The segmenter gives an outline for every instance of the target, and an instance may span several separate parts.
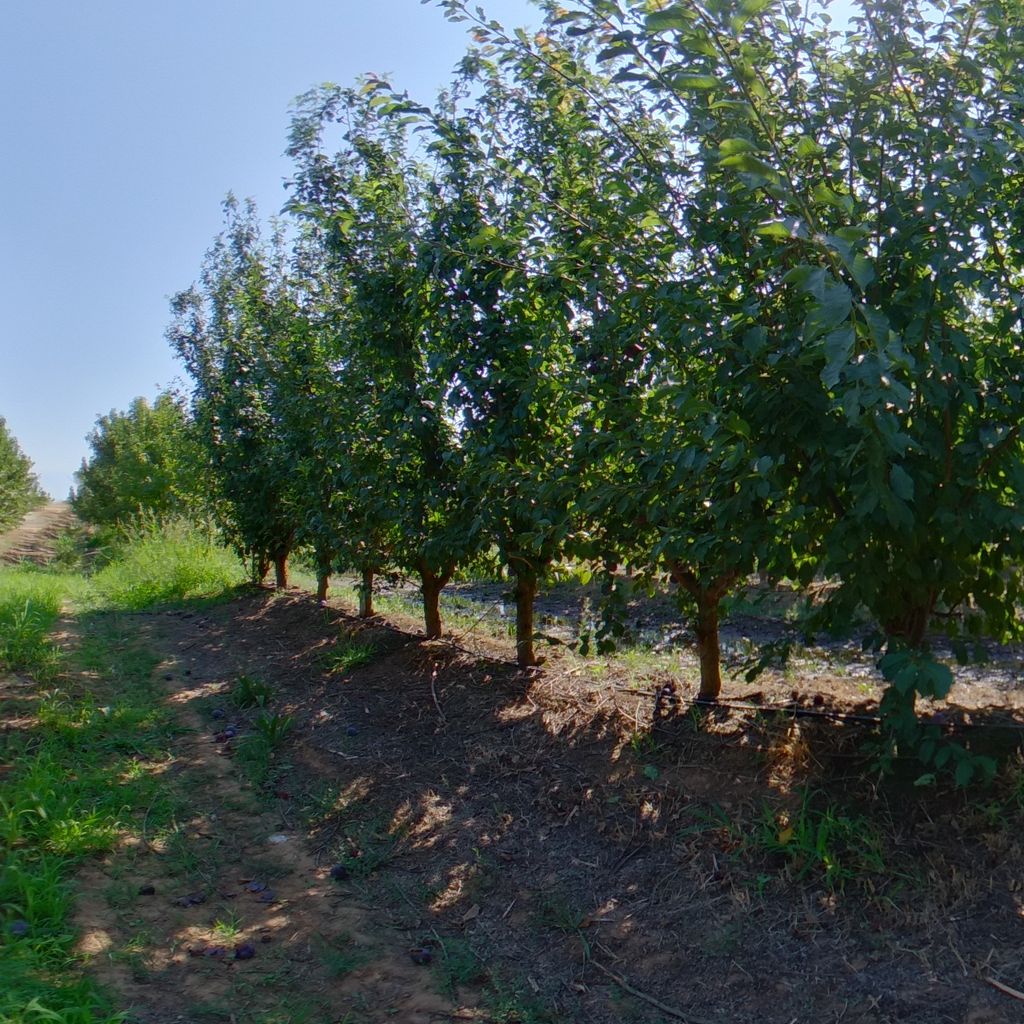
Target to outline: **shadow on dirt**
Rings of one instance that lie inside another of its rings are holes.
[[[865,750],[873,736],[873,704],[833,705],[798,696],[789,708],[765,707],[764,694],[746,694],[739,708],[690,709],[671,674],[639,687],[624,671],[589,672],[584,663],[555,660],[535,675],[419,637],[376,620],[366,624],[301,597],[254,595],[226,607],[153,616],[156,633],[181,665],[210,688],[195,707],[207,720],[239,674],[256,675],[273,687],[273,708],[295,722],[265,793],[285,792],[280,814],[308,837],[319,863],[344,865],[347,887],[415,942],[464,951],[447,980],[486,988],[480,1019],[610,1022],[680,1019],[740,1022],[1010,1021],[1018,1019],[1012,1000],[985,983],[991,976],[1015,985],[1024,941],[1020,935],[1024,774],[1015,767],[1022,723],[1004,708],[948,710],[944,727],[963,729],[971,744],[997,749],[1010,764],[999,787],[965,794],[913,785],[920,772],[904,765],[903,779],[880,781]],[[338,647],[357,640],[372,653],[361,665],[332,673]]]

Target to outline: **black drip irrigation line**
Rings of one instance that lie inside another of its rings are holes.
[[[788,705],[765,705],[695,698],[689,704],[690,709],[698,708],[712,710],[722,708],[733,710],[760,712],[785,715],[801,718],[815,718],[869,725],[880,725],[885,721],[881,716],[855,713],[824,710]],[[1024,732],[1024,723],[1013,721],[1003,723],[981,722],[964,722],[934,721],[922,720],[922,724],[934,724],[953,734],[968,730],[1006,730]]]

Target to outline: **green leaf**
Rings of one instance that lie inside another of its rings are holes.
[[[796,222],[792,219],[788,219],[783,221],[770,221],[762,223],[756,226],[754,230],[755,234],[762,237],[782,239],[790,239],[796,236],[795,228]]]
[[[890,472],[890,485],[893,491],[901,500],[909,502],[914,500],[914,481],[900,465],[892,465]]]
[[[733,137],[723,140],[719,147],[719,156],[722,158],[744,153],[755,153],[760,151],[758,146],[752,141],[746,138],[740,137]]]
[[[750,153],[740,153],[720,160],[720,165],[741,173],[748,174],[763,181],[775,183],[781,180],[777,171],[768,163]]]
[[[796,145],[795,150],[796,156],[800,158],[809,158],[823,155],[825,151],[814,139],[808,136],[801,136]]]
[[[719,81],[713,75],[705,74],[684,73],[673,76],[672,83],[675,88],[682,90],[705,90],[716,89],[719,85]]]
[[[672,30],[685,30],[693,24],[694,15],[682,5],[677,4],[665,10],[658,11],[648,14],[645,20],[645,29],[649,32],[654,33]]]
[[[847,326],[830,333],[826,336],[824,345],[826,358],[826,365],[821,374],[821,379],[826,388],[833,389],[838,382],[843,368],[849,363],[855,344],[855,334],[852,327]]]
[[[957,765],[954,774],[954,779],[958,787],[965,787],[970,783],[975,773],[973,761],[968,757],[964,757]]]

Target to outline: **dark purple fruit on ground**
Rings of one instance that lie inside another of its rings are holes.
[[[25,920],[15,920],[8,926],[9,933],[15,937],[25,937],[30,931],[30,925]]]
[[[139,896],[150,896],[155,895],[156,891],[155,886],[152,884],[141,885],[138,891]]]
[[[234,956],[236,960],[247,960],[253,958],[256,954],[256,949],[252,944],[246,943],[236,947],[235,949]]]
[[[212,711],[212,717],[215,719],[223,719],[226,714],[225,710],[221,708],[217,708]]]
[[[424,948],[415,948],[410,951],[410,958],[415,965],[426,966],[432,964],[433,955],[430,949]]]
[[[337,881],[343,881],[349,879],[349,870],[346,865],[339,863],[333,866],[330,870],[330,877]]]
[[[346,734],[351,737],[358,735],[358,728],[354,725],[349,725],[346,730]]]

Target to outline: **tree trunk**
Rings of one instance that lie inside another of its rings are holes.
[[[361,618],[368,618],[373,617],[374,613],[373,606],[373,593],[374,571],[368,568],[362,569],[362,578],[358,589],[359,595],[359,605],[358,616]]]
[[[719,627],[719,598],[703,590],[697,597],[698,608],[696,624],[696,631],[700,664],[700,686],[697,700],[716,701],[721,691]]]
[[[426,568],[421,566],[420,570],[424,612],[425,630],[427,639],[436,639],[442,637],[442,622],[439,603],[440,595],[451,576],[451,572],[444,572],[437,574]]]
[[[271,561],[269,557],[265,554],[260,554],[256,560],[256,583],[260,584],[264,583],[269,572]]]
[[[923,645],[936,599],[932,598],[929,605],[912,607],[900,618],[884,623],[887,636],[902,639],[910,648],[919,649]]]
[[[280,551],[274,554],[275,580],[275,585],[278,590],[285,590],[288,586],[288,555],[287,551]]]
[[[516,640],[517,662],[519,666],[524,668],[538,665],[542,663],[536,656],[534,646],[534,603],[537,592],[537,573],[531,568],[513,569],[516,574],[515,598],[516,602]]]
[[[317,602],[326,602],[328,594],[330,577],[330,572],[322,571],[318,574],[317,597]]]
[[[719,635],[719,612],[721,599],[740,576],[739,571],[732,571],[714,579],[710,584],[703,585],[696,573],[682,564],[676,563],[669,567],[673,581],[688,592],[696,600],[697,612],[695,626],[700,664],[700,685],[697,700],[716,701],[721,691],[720,648]]]

